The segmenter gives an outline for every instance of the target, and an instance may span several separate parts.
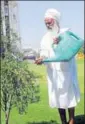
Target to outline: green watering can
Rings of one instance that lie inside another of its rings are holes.
[[[70,31],[65,31],[65,32],[61,34],[58,36],[59,40],[59,43],[57,45],[53,43],[52,46],[53,50],[55,54],[55,57],[49,58],[44,59],[42,62],[60,62],[64,61],[62,62],[68,61],[74,57],[78,52],[80,48],[81,48],[84,43],[84,40],[79,37],[72,32]]]

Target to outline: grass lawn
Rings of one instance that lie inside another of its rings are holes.
[[[23,115],[19,115],[16,109],[13,109],[10,116],[9,124],[39,124],[37,123],[42,124],[60,124],[60,120],[59,115],[57,109],[53,109],[49,107],[48,102],[48,93],[47,89],[46,76],[45,78],[46,71],[44,66],[36,66],[34,65],[29,67],[32,69],[34,69],[35,72],[40,74],[41,76],[42,74],[42,79],[39,80],[40,88],[40,95],[41,99],[38,103],[30,104],[28,108],[28,113]],[[81,60],[77,60],[78,72],[78,77],[79,83],[81,94],[81,100],[77,107],[76,108],[76,115],[83,114],[84,114],[84,63],[83,59],[79,59]],[[2,123],[0,124],[5,124],[4,121],[4,115],[2,111]],[[53,121],[55,123],[50,123]]]

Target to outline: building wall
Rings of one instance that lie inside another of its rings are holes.
[[[12,38],[13,40],[12,34],[11,36],[11,32],[10,32],[6,29],[12,29],[13,32],[17,34],[18,37],[20,37],[20,30],[19,26],[20,28],[19,21],[19,17],[18,13],[19,9],[18,11],[18,5],[17,1],[10,1],[4,2],[6,1],[1,1],[1,5],[2,17],[2,21],[3,19],[2,23],[3,27],[2,25],[3,29],[3,34],[5,35],[9,35],[11,40]],[[13,46],[18,49],[21,50],[21,40],[17,40],[19,41],[16,41],[16,45],[14,41],[13,43]]]
[[[5,36],[6,35],[6,31],[5,18],[5,12],[4,5],[4,1],[1,1],[1,12],[2,24],[2,32]]]

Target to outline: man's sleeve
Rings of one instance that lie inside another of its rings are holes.
[[[49,51],[45,43],[44,38],[43,38],[40,45],[40,57],[48,58],[49,56]]]

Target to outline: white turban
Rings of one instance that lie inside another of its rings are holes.
[[[61,13],[60,15],[60,11],[59,13],[56,9],[48,9],[45,14],[45,18],[48,17],[55,19],[59,24]]]

